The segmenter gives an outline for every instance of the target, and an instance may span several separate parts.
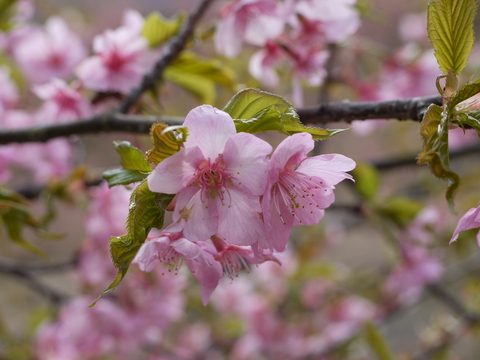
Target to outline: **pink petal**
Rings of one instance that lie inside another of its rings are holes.
[[[186,238],[191,241],[202,241],[208,239],[216,233],[219,219],[215,202],[208,198],[202,199],[202,192],[199,188],[193,187],[189,187],[179,193],[173,217],[173,221],[183,223],[183,231]],[[174,227],[175,231],[179,231],[179,227]]]
[[[215,260],[212,254],[204,250],[199,245],[182,238],[172,243],[172,246],[176,251],[185,256],[186,264],[192,273],[202,285],[202,300],[205,306],[208,303],[210,296],[218,284],[219,280],[223,276],[223,272],[221,264]]]
[[[460,232],[480,227],[480,205],[476,208],[472,208],[460,219],[452,237],[450,241],[450,244],[455,241],[456,241]],[[477,241],[479,241],[479,238],[477,234]],[[479,244],[480,247],[480,241]]]
[[[287,167],[295,167],[296,164],[305,159],[307,155],[314,147],[314,142],[311,135],[307,133],[299,133],[288,137],[280,143],[270,159],[271,167],[280,170],[282,170]]]
[[[148,177],[148,184],[151,191],[159,193],[175,194],[184,189],[193,181],[196,173],[198,163],[204,160],[201,150],[195,146],[196,147],[184,148],[177,153],[169,157],[158,164],[154,170]]]
[[[240,53],[243,42],[243,35],[245,31],[246,27],[246,22],[241,19],[239,19],[235,16],[228,16],[219,22],[215,33],[214,40],[216,50],[226,56],[231,58],[235,57]]]
[[[226,143],[223,158],[226,168],[232,171],[233,182],[234,186],[251,195],[262,195],[266,187],[268,166],[267,155],[271,153],[272,147],[266,142],[250,134],[244,133],[238,133],[229,138]]]
[[[353,179],[351,175],[344,172],[354,169],[356,164],[353,160],[342,155],[336,154],[328,154],[326,155],[321,155],[305,159],[299,166],[296,171],[304,174],[308,176],[315,176],[323,179],[328,186],[332,186],[337,184],[344,179]]]
[[[218,235],[228,242],[235,245],[250,245],[254,243],[260,238],[265,236],[264,231],[263,223],[260,217],[261,209],[258,197],[248,196],[236,189],[231,188],[225,200],[225,205],[221,204],[218,198],[216,199],[219,212],[219,218]]]
[[[140,270],[148,272],[152,270],[156,264],[156,263],[160,262],[159,255],[165,253],[170,245],[170,239],[166,236],[162,236],[154,239],[148,240],[141,246],[134,259],[131,263],[137,263],[140,269]]]
[[[231,117],[226,113],[209,105],[202,105],[190,111],[185,120],[183,125],[188,127],[189,133],[185,146],[188,147],[198,146],[202,151],[205,157],[213,162],[224,150],[225,144],[228,139],[236,133],[235,125]]]

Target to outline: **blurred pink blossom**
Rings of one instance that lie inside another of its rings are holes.
[[[352,179],[351,175],[345,173],[355,167],[354,161],[342,155],[334,154],[323,155],[307,158],[307,154],[314,148],[314,142],[311,135],[306,133],[299,133],[288,137],[279,145],[273,154],[270,161],[269,181],[263,197],[262,204],[265,227],[265,232],[270,236],[261,238],[259,242],[262,248],[280,251],[285,249],[291,230],[293,226],[317,224],[323,217],[325,209],[333,203],[335,185],[344,179]]]
[[[36,343],[36,354],[39,360],[93,360],[103,356],[115,355],[119,359],[131,359],[138,345],[135,337],[132,336],[132,329],[130,319],[127,313],[117,305],[110,301],[105,299],[97,303],[95,307],[89,308],[92,298],[79,297],[62,308],[57,322],[40,327]]]
[[[45,101],[42,105],[37,114],[39,122],[43,124],[58,123],[81,119],[92,115],[93,111],[91,104],[80,92],[68,86],[66,82],[58,78],[54,78],[48,83],[38,85],[33,88],[34,93],[40,98]]]
[[[407,304],[413,302],[421,293],[426,284],[437,281],[442,275],[444,270],[444,266],[440,260],[423,246],[408,242],[401,243],[402,251],[402,260],[400,264],[395,267],[384,284],[383,290],[387,296],[396,298],[398,302]]]
[[[214,40],[217,51],[228,57],[235,57],[240,53],[243,42],[245,41],[253,45],[262,46],[269,40],[274,39],[282,33],[285,23],[284,12],[282,8],[283,4],[273,0],[236,0],[225,5],[221,12],[222,17],[218,23]]]
[[[144,75],[151,70],[156,59],[156,55],[149,49],[147,40],[140,35],[139,28],[139,20],[137,15],[132,13],[127,13],[125,17],[126,26],[122,26],[114,30],[107,30],[101,35],[96,36],[93,41],[93,50],[97,54],[84,60],[78,67],[76,72],[78,77],[84,84],[88,88],[99,91],[117,91],[125,93],[137,86]]]
[[[401,40],[406,43],[411,42],[416,42],[426,44],[429,42],[427,34],[427,13],[412,13],[404,16],[400,19],[398,31],[400,36]]]
[[[0,67],[0,90],[1,88],[0,97],[0,112],[11,109],[16,106],[19,99],[19,95],[17,85],[11,80],[10,73],[8,69],[4,67]],[[0,124],[1,126],[5,124]],[[4,120],[1,121],[4,122]]]
[[[27,32],[27,36],[20,37],[20,42],[13,47],[13,56],[29,80],[35,83],[43,83],[48,81],[55,77],[62,78],[67,78],[71,76],[75,67],[86,55],[86,51],[80,39],[77,35],[70,31],[64,21],[56,16],[47,20],[45,25],[45,29],[33,29]]]
[[[356,296],[351,296],[343,299],[329,309],[327,315],[319,325],[322,327],[320,333],[310,336],[308,340],[308,352],[312,354],[320,353],[329,348],[349,339],[357,333],[360,328],[367,322],[375,320],[379,313],[374,304],[363,298]]]
[[[296,12],[310,21],[320,22],[320,28],[323,35],[328,43],[338,43],[343,41],[357,31],[360,25],[360,17],[358,11],[353,7],[357,0],[338,0],[334,1],[326,0],[298,0],[295,6]]]

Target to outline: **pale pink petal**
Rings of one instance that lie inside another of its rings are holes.
[[[249,43],[253,45],[259,46],[263,46],[268,40],[276,38],[282,34],[285,23],[284,19],[278,16],[260,15],[253,21],[249,22],[245,32],[245,40]]]
[[[148,185],[150,190],[158,193],[175,194],[184,189],[193,181],[198,165],[203,159],[203,155],[201,151],[197,146],[183,149],[159,163],[154,170],[148,177]]]
[[[140,270],[148,272],[151,271],[158,262],[161,262],[160,256],[166,252],[170,246],[170,240],[168,236],[162,236],[157,238],[147,240],[140,248],[132,262],[138,264]]]
[[[102,59],[98,56],[94,56],[84,60],[77,68],[76,73],[79,78],[83,83],[86,88],[99,90],[100,91],[104,91],[108,90],[109,85],[108,80],[108,73],[106,68],[103,63]]]
[[[236,189],[231,188],[225,198],[225,204],[221,204],[217,197],[217,204],[219,211],[219,216],[218,235],[228,242],[235,245],[252,245],[260,238],[265,236],[263,223],[260,217],[261,209],[258,197],[248,196]]]
[[[173,221],[183,223],[183,231],[186,238],[191,241],[202,241],[208,239],[216,233],[218,225],[218,215],[215,202],[207,198],[202,198],[202,192],[199,188],[193,187],[189,187],[178,194],[177,202],[174,213]]]
[[[345,179],[349,179],[353,180],[352,176],[344,172],[354,170],[356,164],[353,160],[342,155],[336,154],[327,154],[325,155],[321,155],[305,159],[297,168],[297,172],[300,172],[308,176],[315,176],[324,180],[326,185],[331,186],[338,184],[341,181]]]
[[[222,265],[214,259],[213,255],[209,252],[204,250],[198,245],[183,238],[182,238],[172,243],[172,246],[176,251],[185,256],[186,263],[189,269],[202,285],[201,294],[202,292],[202,302],[207,306],[210,296],[218,284],[219,281],[223,275]]]
[[[215,33],[214,40],[216,50],[226,56],[231,58],[235,57],[240,53],[243,42],[243,34],[246,28],[246,22],[234,16],[229,16],[219,22]]]
[[[262,248],[278,251],[280,252],[285,250],[294,222],[294,216],[292,216],[280,193],[278,185],[275,185],[271,191],[271,194],[265,195],[262,204],[263,214],[265,221],[265,229],[266,236],[259,239],[259,243]]]
[[[314,142],[311,135],[307,133],[299,133],[288,137],[280,143],[270,159],[271,167],[280,170],[289,167],[293,167],[292,171],[295,165],[306,158],[308,153],[314,148]]]
[[[476,207],[478,208],[473,208],[468,211],[462,217],[459,221],[452,237],[449,243],[456,241],[460,232],[480,227],[480,206]],[[479,239],[477,235],[477,241]],[[480,247],[480,241],[479,244]]]
[[[225,144],[228,139],[236,133],[235,125],[231,117],[226,113],[209,105],[202,105],[190,111],[186,117],[183,125],[188,127],[189,133],[185,146],[190,147],[197,146],[202,150],[204,157],[213,161],[224,151]]]
[[[225,165],[232,173],[232,177],[233,185],[241,190],[241,191],[251,195],[260,195],[264,192],[267,180],[268,163],[267,156],[272,152],[272,147],[266,142],[258,138],[251,134],[245,133],[238,133],[229,138],[226,143],[223,158]]]

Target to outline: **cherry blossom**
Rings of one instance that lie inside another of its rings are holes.
[[[360,18],[358,13],[353,7],[357,0],[339,0],[335,1],[323,0],[301,0],[296,2],[295,9],[298,14],[311,21],[320,23],[321,32],[317,29],[316,33],[323,33],[327,41],[331,43],[338,43],[343,41],[357,31],[360,25]]]
[[[463,215],[459,221],[450,241],[450,243],[454,242],[458,239],[459,233],[471,229],[480,228],[480,204],[477,208],[473,208],[468,211]],[[480,231],[476,236],[478,245],[480,246]]]
[[[55,17],[48,19],[45,25],[45,29],[33,29],[28,31],[28,33],[20,38],[20,42],[13,47],[13,56],[30,81],[36,83],[43,83],[48,81],[55,77],[62,78],[67,78],[71,76],[75,67],[86,55],[86,51],[80,38],[70,30],[62,19]]]
[[[233,245],[252,245],[264,234],[259,197],[264,191],[267,179],[267,156],[271,151],[271,145],[251,134],[243,133],[236,133],[234,122],[228,114],[211,106],[205,105],[193,109],[187,116],[183,125],[189,128],[189,135],[184,148],[177,153],[161,162],[148,177],[149,190],[160,193],[174,194],[178,196],[173,216],[174,223],[171,227],[171,231],[183,231],[186,238],[192,241],[202,241],[216,234]]]
[[[394,268],[384,285],[384,291],[388,297],[395,297],[398,302],[405,303],[410,303],[418,297],[426,284],[437,281],[442,275],[444,270],[444,266],[437,257],[422,246],[409,242],[405,242],[401,245],[402,253],[402,262]]]
[[[141,271],[151,271],[156,263],[160,262],[169,266],[177,273],[184,259],[188,268],[201,284],[201,291],[203,303],[207,304],[213,291],[217,286],[219,281],[223,275],[222,266],[214,257],[215,249],[213,245],[204,241],[200,242],[193,242],[189,241],[180,233],[171,233],[164,231],[161,236],[154,238],[149,238],[142,246],[135,257],[132,263],[137,263]]]
[[[142,37],[139,31],[139,20],[137,15],[132,14],[126,16],[126,25],[113,30],[108,30],[101,35],[96,36],[93,41],[93,50],[97,54],[84,60],[77,69],[76,74],[83,82],[86,87],[92,89],[100,91],[117,91],[125,93],[129,91],[139,83],[145,73],[150,71],[156,59],[155,54],[149,50],[148,43],[146,39]]]
[[[137,340],[132,336],[132,329],[129,317],[123,309],[109,300],[102,301],[92,308],[88,307],[93,299],[86,297],[80,297],[70,302],[62,308],[58,322],[40,327],[37,341],[36,354],[40,360],[59,360],[63,359],[76,360],[88,360],[107,355],[116,355],[120,359],[130,359],[137,346]]]
[[[318,223],[324,214],[324,209],[330,206],[334,200],[333,188],[336,184],[344,179],[353,179],[350,175],[344,172],[352,170],[355,166],[355,162],[347,157],[336,154],[323,155],[307,158],[307,153],[313,149],[314,143],[311,135],[306,133],[299,133],[291,136],[284,140],[277,148],[271,158],[268,185],[263,197],[262,204],[266,233],[270,235],[258,241],[263,248],[279,251],[283,251],[288,241],[292,226],[303,225],[312,225]]]
[[[40,123],[48,123],[65,122],[84,118],[92,115],[93,111],[91,104],[81,93],[67,85],[65,81],[55,78],[48,83],[33,87],[34,93],[40,98],[45,101],[38,111],[37,116]]]
[[[222,17],[218,24],[215,34],[215,44],[217,51],[228,57],[234,57],[238,55],[244,41],[257,46],[263,46],[268,40],[276,38],[282,33],[285,22],[282,6],[274,0],[237,0],[225,6],[222,10]]]

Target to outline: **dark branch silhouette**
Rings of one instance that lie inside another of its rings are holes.
[[[130,110],[145,91],[154,88],[156,83],[161,77],[164,71],[178,56],[185,47],[186,43],[193,33],[195,26],[200,19],[214,0],[203,0],[195,11],[191,14],[178,35],[172,38],[168,44],[164,49],[161,58],[155,65],[153,70],[144,76],[140,84],[124,99],[119,107],[119,112],[126,113]]]
[[[0,144],[35,142],[45,142],[54,138],[75,135],[95,134],[102,132],[121,132],[147,134],[152,124],[157,121],[162,121],[170,125],[179,125],[184,121],[181,117],[125,115],[114,112],[107,112],[102,114],[89,118],[61,124],[34,127],[16,130],[6,130],[0,131]],[[349,122],[356,120],[379,119],[388,119],[420,121],[427,107],[431,104],[441,104],[441,96],[430,96],[399,100],[376,102],[364,102],[352,103],[348,102],[325,104],[310,108],[298,109],[300,119],[304,124],[321,125],[342,121]]]

